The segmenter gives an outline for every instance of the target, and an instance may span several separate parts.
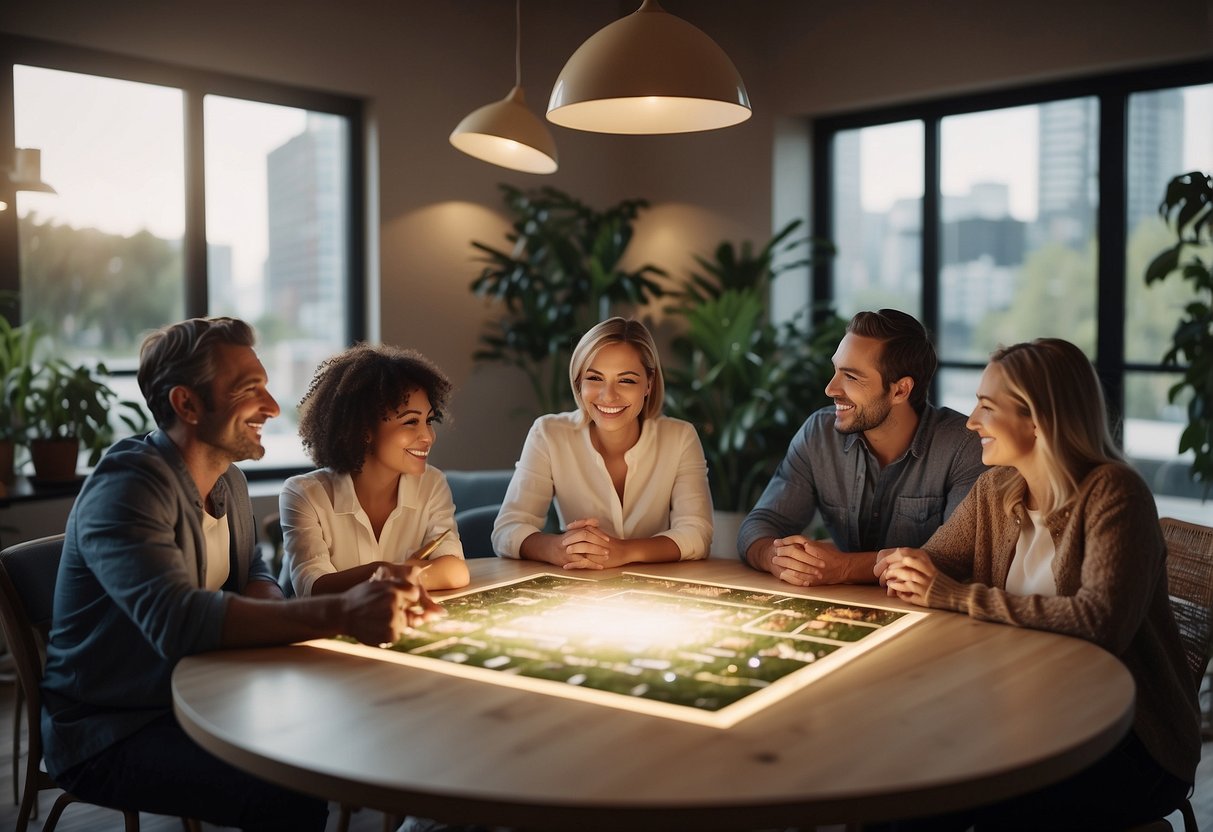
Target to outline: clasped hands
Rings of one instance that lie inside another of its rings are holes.
[[[619,566],[629,562],[627,554],[627,540],[613,537],[599,527],[599,522],[595,517],[571,521],[559,538],[557,556],[552,562],[567,570],[578,569],[592,569],[599,570]]]
[[[938,571],[927,552],[921,549],[906,547],[898,547],[880,550],[873,570],[880,584],[886,587],[888,595],[916,605],[927,606],[927,594],[937,575]]]
[[[799,586],[809,586],[847,583],[851,580],[848,574],[850,558],[829,541],[811,540],[799,534],[772,540],[774,551],[770,561],[769,570],[774,576],[787,583]]]

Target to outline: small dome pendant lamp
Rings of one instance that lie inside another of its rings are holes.
[[[462,152],[484,161],[503,167],[528,173],[547,174],[555,172],[558,166],[555,142],[546,124],[527,107],[521,83],[520,43],[521,39],[520,0],[516,0],[516,44],[515,53],[516,83],[505,98],[477,109],[465,117],[449,136],[450,143]]]
[[[753,115],[744,83],[730,59],[713,40],[695,26],[661,8],[657,0],[645,0],[637,12],[608,25],[586,40],[569,58],[553,88],[547,112],[548,120],[561,126],[587,131],[620,134],[662,134],[704,131],[736,125]]]

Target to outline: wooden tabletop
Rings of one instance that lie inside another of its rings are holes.
[[[211,752],[264,778],[349,804],[448,820],[542,829],[735,829],[880,820],[959,809],[1027,791],[1079,770],[1113,747],[1131,726],[1135,685],[1126,669],[1106,651],[1079,639],[982,622],[937,611],[918,624],[728,730],[704,726],[298,645],[279,648],[222,651],[183,659],[172,677],[176,715],[188,733]],[[795,593],[794,589],[729,557],[707,561],[647,566],[639,571]],[[474,586],[545,571],[543,565],[509,560],[471,559]],[[890,599],[877,587],[822,587],[802,592],[831,600],[913,609]]]

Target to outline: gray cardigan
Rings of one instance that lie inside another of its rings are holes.
[[[85,483],[69,516],[57,582],[44,682],[43,733],[45,762],[52,777],[84,761],[171,710],[170,676],[179,657],[218,648],[226,605],[225,593],[204,590],[206,561],[201,519],[204,503],[173,441],[160,430],[145,436],[122,440],[111,448]],[[241,593],[250,580],[274,580],[256,550],[254,524],[245,478],[234,465],[218,481],[210,496],[216,513],[228,515],[232,574],[223,589]]]

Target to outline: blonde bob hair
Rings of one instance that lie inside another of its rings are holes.
[[[582,413],[586,415],[586,406],[582,400],[580,390],[581,378],[595,356],[603,347],[615,344],[626,344],[633,347],[646,371],[650,388],[639,419],[654,418],[661,414],[664,401],[664,381],[659,357],[651,332],[638,320],[613,317],[594,326],[582,336],[572,354],[569,369],[569,379],[575,401]]]
[[[1081,481],[1090,470],[1098,465],[1125,461],[1111,436],[1103,391],[1093,367],[1083,352],[1071,342],[1054,338],[1042,338],[996,350],[989,361],[1000,368],[1009,393],[1037,428],[1037,446],[1040,450],[1049,486],[1048,495],[1037,495],[1038,507],[1046,517],[1064,506],[1077,492]],[[1023,500],[1026,484],[1020,476],[1009,480],[1002,494],[1004,508],[1008,511]]]

